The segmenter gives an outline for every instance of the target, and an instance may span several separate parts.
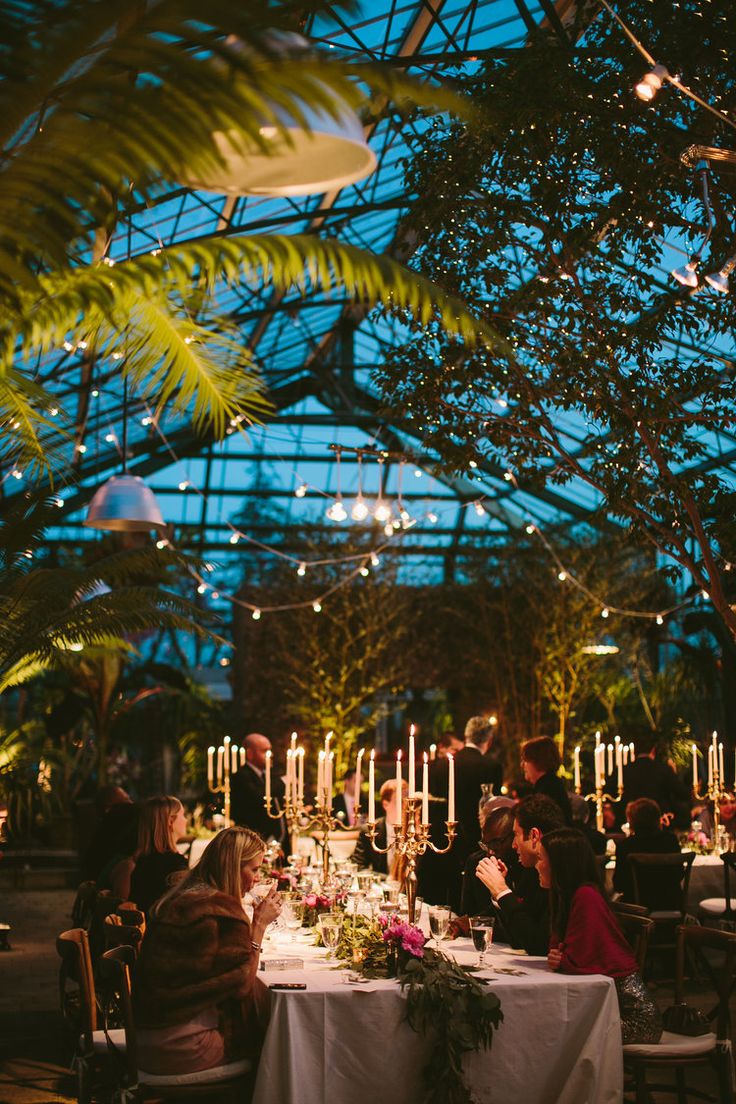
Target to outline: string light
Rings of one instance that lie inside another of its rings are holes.
[[[635,86],[635,93],[642,101],[651,102],[663,86],[664,81],[671,78],[665,66],[659,65],[655,65],[653,69],[644,76]]]
[[[306,566],[304,563],[300,563],[297,569],[297,575],[303,578],[306,574]]]
[[[295,497],[300,498],[304,498],[307,493],[308,487],[306,483],[300,483],[296,488],[294,492]]]
[[[607,619],[609,616],[610,612],[608,608],[607,607],[603,607],[600,614],[603,619]]]
[[[318,601],[314,601],[312,604],[312,608],[315,613],[319,613],[322,609],[322,604]]]
[[[256,621],[260,620],[262,615],[261,616],[261,611],[258,607],[252,610],[252,619]]]

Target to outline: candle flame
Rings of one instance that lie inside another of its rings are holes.
[[[372,749],[370,755],[370,759],[374,761],[375,759],[375,749]]]
[[[412,723],[410,726],[409,733],[411,737],[415,736],[416,730],[416,725]]]

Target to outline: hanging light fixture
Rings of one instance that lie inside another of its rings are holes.
[[[351,510],[351,515],[354,521],[363,521],[367,517],[369,510],[368,506],[363,498],[362,489],[362,453],[359,449],[357,452],[358,474],[358,493]]]
[[[235,131],[225,132],[217,131],[212,135],[222,162],[195,172],[182,174],[181,182],[195,189],[233,195],[295,196],[323,193],[343,188],[370,175],[376,168],[376,156],[367,143],[363,127],[357,115],[347,103],[339,99],[324,85],[325,95],[332,100],[334,111],[330,113],[303,101],[295,102],[296,118],[280,105],[271,105],[277,125],[265,120],[259,131],[266,147],[248,146],[246,139]],[[301,35],[271,32],[270,39],[296,65],[310,46]],[[235,51],[246,50],[239,40],[230,37],[227,44]]]
[[[634,90],[638,98],[646,102],[650,102],[654,99],[666,80],[670,79],[670,75],[666,67],[659,65],[655,65],[652,70],[643,76],[641,80],[637,83]]]
[[[116,532],[147,532],[151,530],[165,531],[166,527],[160,508],[154,494],[140,477],[129,474],[127,470],[127,441],[128,385],[127,377],[123,379],[122,443],[122,474],[113,476],[96,491],[89,505],[87,515],[83,523],[85,527]],[[129,226],[129,252],[130,256],[130,230]]]
[[[704,239],[696,253],[693,254],[685,265],[672,270],[671,275],[682,285],[693,289],[698,287],[698,279],[697,270],[704,251],[708,243],[715,225],[715,221],[710,202],[708,188],[708,162],[702,158],[696,165],[696,169],[700,174],[703,206],[708,220],[708,228]]]
[[[326,513],[327,518],[333,521],[340,522],[346,520],[347,514],[342,499],[340,484],[340,467],[342,450],[340,446],[334,446],[334,450],[336,455],[336,494],[335,501],[327,508]]]
[[[726,295],[729,290],[729,278],[730,274],[736,266],[736,254],[733,254],[718,272],[705,275],[706,282],[715,290]]]

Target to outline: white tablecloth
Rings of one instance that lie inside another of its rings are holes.
[[[346,971],[329,967],[314,947],[280,943],[276,951],[264,949],[264,959],[286,953],[305,957],[305,970],[260,973],[265,982],[306,981],[307,991],[273,991],[271,1017],[260,1062],[252,1104],[411,1104],[422,1101],[421,1074],[430,1042],[413,1032],[405,1022],[405,1000],[396,981],[380,980],[360,986],[345,983]],[[489,963],[524,970],[523,976],[487,975],[500,1000],[505,1020],[493,1037],[492,1050],[466,1056],[466,1072],[478,1104],[618,1104],[622,1097],[623,1081],[619,1010],[613,981],[602,976],[574,977],[549,972],[544,960],[518,956],[499,947],[488,956]],[[464,939],[445,946],[463,963],[474,963],[477,957]]]
[[[688,913],[697,916],[699,903],[705,899],[715,897],[724,897],[724,884],[723,863],[719,855],[699,855],[695,856],[692,867],[686,905]],[[613,885],[613,873],[616,863],[612,861],[607,864],[606,871],[606,885],[610,891]]]

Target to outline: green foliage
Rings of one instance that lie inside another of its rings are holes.
[[[217,238],[108,264],[117,222],[155,204],[173,182],[196,178],[224,163],[214,135],[225,133],[238,150],[272,151],[279,146],[262,136],[265,122],[288,142],[284,114],[306,125],[305,105],[335,115],[345,101],[366,111],[389,103],[462,107],[456,94],[374,65],[358,65],[295,47],[284,36],[304,19],[302,4],[211,1],[206,10],[189,0],[168,0],[147,6],[134,0],[71,0],[25,4],[2,0],[0,11],[0,219],[0,459],[22,462],[27,473],[46,476],[64,439],[47,413],[51,401],[35,380],[38,357],[73,336],[85,338],[91,363],[104,356],[122,357],[118,367],[151,402],[189,412],[197,430],[209,429],[220,439],[230,421],[257,421],[269,407],[250,355],[217,307],[218,290],[235,283],[246,295],[253,286],[343,288],[355,299],[392,302],[426,319],[436,310],[449,328],[471,341],[494,339],[490,329],[471,318],[465,307],[391,260],[317,238]]]
[[[734,381],[728,363],[736,314],[733,297],[702,294],[662,283],[663,237],[687,250],[703,239],[703,218],[693,173],[682,168],[679,155],[693,141],[732,147],[733,131],[669,88],[649,107],[634,98],[631,87],[642,71],[642,61],[610,17],[579,8],[579,20],[589,20],[580,42],[566,50],[551,32],[540,31],[525,48],[490,58],[464,88],[473,101],[486,106],[485,118],[473,131],[456,122],[439,121],[422,138],[407,171],[408,186],[417,199],[411,220],[421,243],[413,264],[498,329],[514,356],[501,349],[464,349],[437,327],[414,327],[377,376],[389,406],[454,470],[466,472],[472,459],[482,474],[507,472],[523,491],[563,484],[572,498],[588,501],[595,521],[612,520],[667,555],[705,590],[732,633],[736,630],[732,586],[722,564],[736,556],[733,488],[710,461],[716,433],[731,433],[734,422]],[[652,52],[711,103],[729,104],[735,80],[729,60],[736,48],[736,28],[727,4],[689,0],[673,5],[631,0],[624,15]],[[733,248],[734,176],[718,173],[718,223],[703,270],[718,268]]]
[[[473,1097],[463,1077],[462,1060],[465,1053],[491,1048],[493,1030],[504,1020],[499,998],[488,990],[486,980],[474,976],[447,956],[425,945],[422,958],[407,955],[399,960],[398,977],[407,999],[407,1021],[414,1031],[431,1040],[430,1057],[424,1071],[427,1093],[424,1104],[472,1104]],[[376,922],[363,916],[345,917],[336,956],[348,965],[358,965],[365,977],[385,977],[389,968],[389,949]]]
[[[488,990],[485,980],[472,976],[462,967],[439,952],[426,948],[422,959],[410,957],[400,974],[401,984],[407,995],[407,1020],[414,1030],[435,1040],[424,1074],[427,1090],[426,1104],[471,1104],[473,1097],[463,1077],[462,1060],[465,1053],[491,1048],[493,1030],[504,1020],[499,998]]]

